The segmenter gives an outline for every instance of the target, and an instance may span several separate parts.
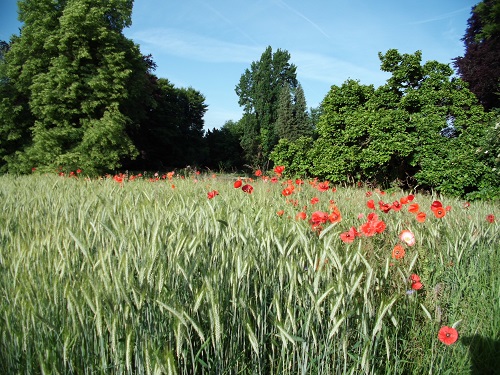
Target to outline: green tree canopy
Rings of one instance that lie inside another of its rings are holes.
[[[146,115],[139,111],[145,107],[138,105],[134,110],[132,104],[142,103],[148,85],[146,73],[150,67],[140,53],[138,46],[124,37],[121,30],[131,24],[132,0],[114,0],[103,2],[95,0],[20,0],[19,5],[19,18],[23,23],[20,36],[13,38],[4,61],[5,82],[2,86],[1,93],[0,119],[2,124],[0,131],[7,141],[2,141],[1,150],[5,169],[16,171],[26,171],[32,167],[50,170],[60,167],[71,169],[82,168],[88,173],[101,172],[118,167],[123,158],[138,154],[126,130],[136,125]]]
[[[390,50],[380,56],[382,70],[392,73],[386,84],[376,89],[371,85],[363,85],[354,80],[348,80],[340,86],[333,86],[322,103],[322,114],[317,126],[318,138],[311,148],[306,140],[290,144],[282,143],[273,155],[274,160],[288,160],[287,171],[294,173],[294,165],[304,172],[336,182],[345,182],[360,180],[386,185],[396,181],[403,186],[428,188],[455,195],[464,195],[481,188],[485,182],[493,179],[492,170],[478,155],[477,151],[482,141],[490,117],[483,109],[461,79],[454,78],[452,69],[447,65],[432,61],[421,64],[421,53],[401,54],[396,50]],[[290,160],[290,155],[297,155],[308,162]],[[309,166],[306,170],[304,164]]]
[[[484,0],[474,6],[471,13],[463,40],[465,48],[465,53],[463,57],[458,57],[454,59],[454,65],[462,79],[469,84],[470,90],[477,96],[479,100],[487,110],[494,108],[500,108],[500,0]]]
[[[192,88],[179,88],[166,79],[150,75],[153,103],[147,112],[147,116],[139,125],[130,130],[130,136],[140,153],[140,157],[135,160],[127,160],[125,166],[130,169],[168,169],[200,164],[205,159],[204,142],[203,118],[207,108],[204,96],[198,91]]]
[[[278,105],[280,93],[285,85],[294,90],[298,84],[296,76],[296,66],[289,63],[290,55],[287,51],[278,49],[274,54],[269,45],[259,60],[252,63],[250,69],[246,69],[235,89],[239,99],[239,105],[243,107],[246,119],[245,134],[241,144],[247,155],[253,155],[252,162],[260,163],[268,159],[269,154],[278,141],[278,136],[275,128],[278,115]],[[257,144],[248,138],[258,136]],[[252,116],[253,120],[248,122],[248,116]]]
[[[278,111],[276,125],[275,124],[276,133],[279,139],[285,138],[292,141],[304,136],[311,136],[313,132],[313,129],[307,112],[304,92],[300,83],[292,93],[289,86],[283,86],[278,101]]]

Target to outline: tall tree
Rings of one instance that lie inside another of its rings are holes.
[[[294,116],[293,106],[291,93],[290,91],[290,87],[286,85],[282,87],[278,100],[277,117],[276,126],[275,124],[276,133],[279,139],[286,139],[293,140],[295,134],[296,124]]]
[[[34,119],[29,108],[29,102],[27,97],[15,87],[21,82],[9,79],[9,70],[10,66],[7,63],[8,59],[7,54],[10,50],[11,44],[2,41],[0,64],[0,171],[5,172],[8,166],[6,161],[17,151],[23,149],[26,145],[30,143],[31,136],[30,127],[33,123]]]
[[[500,0],[484,0],[473,7],[468,23],[465,34],[462,40],[465,46],[465,53],[463,57],[458,57],[454,59],[454,65],[460,76],[464,81],[468,82],[470,90],[476,95],[483,106],[488,110],[494,108],[500,108]]]
[[[287,139],[293,141],[303,136],[307,137],[312,135],[312,127],[307,112],[304,92],[301,85],[299,84],[292,94],[289,86],[283,86],[278,101],[278,114],[275,128],[279,139]]]
[[[305,136],[305,137],[312,136],[313,130],[307,110],[307,106],[306,101],[304,90],[299,83],[295,91],[294,100],[294,115],[296,126],[295,139]]]
[[[19,18],[23,23],[20,36],[11,40],[11,49],[5,54],[6,74],[11,92],[10,100],[17,110],[10,114],[0,108],[0,119],[7,124],[18,123],[18,132],[30,132],[29,143],[13,154],[3,156],[10,170],[25,171],[33,166],[43,169],[52,170],[59,166],[70,169],[82,168],[91,173],[117,168],[123,158],[135,155],[137,151],[127,133],[129,128],[145,117],[130,104],[142,103],[142,98],[149,96],[143,91],[148,87],[146,72],[150,67],[140,53],[138,46],[123,36],[122,29],[131,25],[132,0],[114,0],[103,2],[96,0],[20,0],[19,5]],[[145,108],[139,104],[136,108]]]
[[[269,45],[259,60],[252,63],[250,69],[246,69],[235,89],[239,99],[239,105],[243,107],[245,115],[254,117],[254,121],[247,121],[248,127],[245,131],[245,138],[258,136],[258,150],[251,149],[256,145],[247,139],[242,144],[247,154],[257,153],[259,161],[263,162],[267,159],[272,149],[278,140],[275,127],[278,115],[278,101],[282,87],[287,85],[292,90],[296,88],[298,83],[296,76],[296,66],[289,63],[290,55],[287,51],[278,49],[274,54]]]

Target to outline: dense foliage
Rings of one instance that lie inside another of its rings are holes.
[[[51,171],[60,166],[75,168],[84,168],[90,172],[116,168],[123,157],[132,156],[137,153],[130,138],[126,135],[126,129],[136,122],[139,115],[126,111],[142,95],[147,68],[137,46],[125,38],[121,31],[131,23],[132,1],[118,0],[97,6],[94,0],[66,1],[62,2],[26,0],[19,2],[19,19],[24,23],[20,35],[11,41],[10,49],[5,55],[5,88],[11,95],[2,98],[3,105],[0,109],[3,133],[7,133],[5,149],[14,153],[2,155],[10,170],[27,171],[35,166],[46,167]],[[15,141],[22,138],[20,147],[14,150],[9,142],[10,137]]]
[[[454,64],[461,78],[468,83],[471,90],[478,98],[486,109],[500,108],[500,0],[484,0],[473,7],[472,11],[463,40],[465,48],[465,53],[463,57],[456,57]]]
[[[248,158],[253,157],[249,161],[256,164],[261,164],[267,160],[271,151],[278,141],[279,137],[276,127],[280,94],[285,86],[290,90],[296,90],[298,83],[296,76],[296,66],[289,63],[290,55],[287,51],[278,49],[274,54],[270,45],[262,55],[259,61],[252,62],[250,69],[246,69],[235,90],[239,98],[239,105],[243,107],[244,111],[243,121],[244,125],[244,134],[241,144]]]
[[[140,152],[140,156],[137,160],[125,162],[125,167],[135,170],[139,170],[143,168],[147,170],[154,170],[170,168],[179,168],[205,161],[207,152],[204,142],[203,117],[207,109],[204,96],[198,91],[192,88],[178,88],[167,80],[163,78],[157,79],[154,75],[150,75],[153,91],[152,98],[153,102],[144,121],[130,131],[131,137]]]
[[[103,173],[121,167],[141,168],[177,167],[203,161],[203,116],[206,111],[203,95],[194,89],[176,88],[166,80],[158,79],[152,73],[156,65],[149,56],[142,56],[137,45],[123,36],[122,30],[131,25],[132,0],[112,0],[104,3],[96,0],[42,1],[22,0],[19,4],[19,19],[23,24],[20,35],[1,45],[0,78],[0,167],[3,171],[28,172],[34,167],[45,171],[82,169],[89,174]]]
[[[478,155],[478,149],[485,136],[490,117],[477,102],[475,97],[461,80],[453,77],[453,71],[447,65],[432,61],[421,64],[421,53],[401,54],[396,50],[390,50],[385,54],[380,54],[381,69],[392,74],[386,84],[376,89],[371,85],[363,85],[353,80],[348,80],[340,87],[334,85],[322,103],[322,115],[317,126],[318,138],[311,147],[310,142],[281,142],[272,154],[273,162],[286,165],[289,173],[299,175],[306,174],[328,179],[334,182],[368,181],[385,185],[395,182],[403,186],[429,189],[433,188],[441,192],[454,195],[464,195],[482,188],[499,186],[499,174]]]

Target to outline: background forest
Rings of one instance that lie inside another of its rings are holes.
[[[132,0],[116,0],[103,3],[93,0],[49,1],[19,0],[19,18],[23,25],[19,34],[0,44],[0,171],[12,173],[51,172],[67,172],[79,169],[89,176],[121,170],[156,171],[191,167],[240,172],[271,168],[274,164],[285,165],[285,175],[292,177],[318,177],[336,183],[362,182],[376,185],[431,190],[460,197],[494,199],[500,196],[499,152],[500,0],[484,0],[473,7],[463,39],[465,54],[455,59],[453,68],[437,61],[422,62],[422,52],[402,53],[394,49],[379,53],[381,70],[391,75],[384,85],[375,87],[350,78],[339,86],[333,85],[318,108],[307,108],[305,96],[288,51],[269,47],[243,73],[235,88],[243,114],[240,120],[227,122],[217,129],[205,131],[203,117],[208,108],[202,93],[191,87],[177,87],[166,78],[156,77],[154,57],[141,55],[139,46],[123,35],[123,30],[131,25]]]

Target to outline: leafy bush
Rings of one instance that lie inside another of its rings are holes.
[[[449,66],[432,61],[421,64],[421,52],[400,55],[396,50],[389,50],[385,55],[380,54],[382,70],[392,73],[386,84],[376,89],[353,80],[348,80],[340,86],[333,86],[322,103],[322,113],[317,128],[318,136],[304,160],[296,160],[290,157],[301,159],[305,157],[304,153],[290,153],[280,161],[288,167],[292,165],[303,165],[302,170],[307,170],[305,163],[310,163],[309,172],[313,175],[336,182],[363,180],[386,186],[395,184],[411,188],[417,187],[456,196],[462,196],[480,190],[491,190],[497,186],[493,163],[477,153],[478,148],[491,144],[498,151],[498,144],[492,141],[497,134],[484,135],[491,116],[483,110],[464,82],[452,76],[453,72]],[[304,147],[286,143],[286,150]],[[283,145],[278,152],[283,153]]]

